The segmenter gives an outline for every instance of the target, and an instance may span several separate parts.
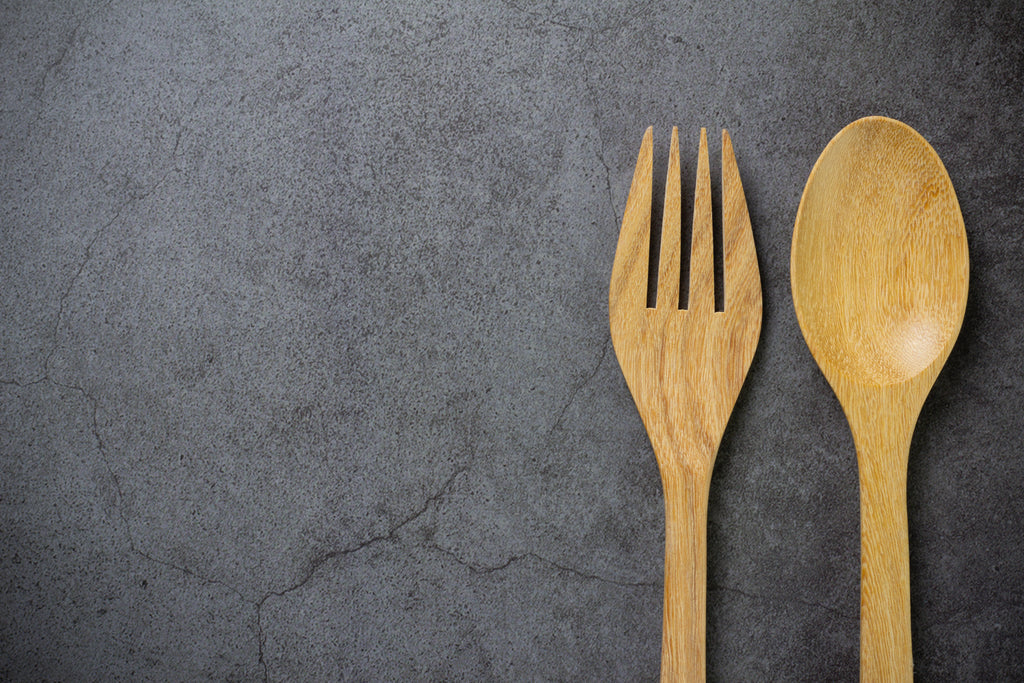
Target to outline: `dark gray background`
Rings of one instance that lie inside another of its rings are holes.
[[[791,306],[788,263],[793,221],[806,177],[827,140],[856,117],[880,113],[906,121],[928,139],[946,164],[963,208],[972,260],[970,297],[961,337],[925,408],[912,446],[909,490],[915,667],[920,681],[1024,679],[1024,462],[1022,455],[1024,304],[1021,149],[1024,142],[1024,14],[1019,3],[573,3],[567,2],[427,3],[134,3],[3,2],[0,11],[0,342],[1,678],[17,680],[654,680],[659,670],[664,512],[656,463],[609,343],[606,292],[621,216],[643,130],[652,124],[661,168],[672,124],[681,127],[685,206],[691,199],[699,127],[709,128],[714,173],[721,127],[731,131],[751,215],[763,282],[764,318],[759,350],[718,455],[709,510],[708,670],[712,681],[857,680],[859,551],[856,459],[844,416],[805,347]]]

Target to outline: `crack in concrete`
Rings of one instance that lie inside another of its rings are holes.
[[[71,389],[77,389],[78,387],[62,384],[53,380],[51,376],[50,363],[54,355],[60,347],[58,334],[64,317],[67,300],[92,257],[92,250],[101,235],[107,231],[120,217],[125,208],[134,201],[145,198],[154,192],[163,180],[165,176],[147,192],[138,196],[132,196],[118,205],[115,209],[113,217],[97,229],[86,245],[82,259],[70,281],[58,299],[58,310],[51,334],[54,342],[43,360],[42,376],[24,383],[14,380],[4,380],[3,384],[12,384],[18,386],[29,386],[46,381],[51,381],[56,385]]]
[[[35,98],[41,102],[46,86],[46,81],[55,70],[61,66],[66,58],[77,37],[78,32],[86,20],[86,16],[82,16],[72,30],[69,38],[64,44],[56,58],[46,65],[42,76],[40,82]]]
[[[599,104],[599,100],[594,90],[589,72],[584,66],[583,75],[585,87],[592,101],[595,134],[597,141],[597,147],[594,154],[605,170],[605,186],[608,198],[609,207],[612,212],[612,225],[615,226],[619,224],[621,214],[615,204],[611,181],[612,170],[605,158],[604,140],[601,134],[601,125],[602,119]]]
[[[176,168],[173,162],[184,125],[179,121],[175,148],[172,154],[172,164],[148,189],[133,192],[128,181],[125,186],[127,197],[116,206],[112,217],[97,229],[87,243],[81,261],[67,286],[59,296],[58,309],[52,332],[53,344],[43,361],[42,376],[25,382],[14,379],[1,379],[0,384],[23,388],[46,382],[58,387],[79,393],[90,406],[90,431],[96,443],[100,459],[112,482],[116,493],[115,507],[131,552],[149,561],[180,571],[205,583],[219,585],[245,599],[241,591],[228,583],[202,575],[188,568],[155,557],[141,550],[136,543],[124,507],[125,497],[120,479],[113,470],[99,424],[99,400],[82,386],[61,382],[53,378],[50,363],[60,347],[59,332],[65,316],[68,299],[93,256],[93,250],[99,238],[113,226],[131,204],[143,201],[157,191]],[[47,74],[57,68],[63,62],[75,40],[77,33],[88,17],[82,17],[76,26],[58,58],[48,65]],[[198,95],[192,107],[200,100]]]
[[[451,550],[432,543],[428,547],[451,557],[454,561],[478,574],[488,574],[503,570],[520,561],[527,559],[531,559],[565,573],[569,573],[584,579],[625,587],[661,587],[661,582],[639,581],[621,581],[560,564],[534,552],[530,552],[510,556],[508,560],[498,565],[480,565],[464,560]]]
[[[206,585],[217,585],[227,589],[247,603],[253,603],[238,588],[224,581],[206,576],[185,566],[155,557],[141,549],[136,543],[124,507],[125,497],[121,483],[110,462],[106,444],[102,436],[99,421],[99,400],[82,386],[64,383],[46,376],[27,383],[21,383],[16,380],[6,381],[2,383],[19,387],[25,387],[45,382],[57,387],[80,394],[90,407],[90,433],[95,442],[99,458],[112,482],[116,493],[115,505],[130,552],[148,561],[180,572],[197,580]]]
[[[68,301],[93,257],[98,240],[111,229],[132,204],[144,200],[157,191],[172,171],[180,172],[179,160],[182,140],[187,130],[186,121],[202,97],[201,91],[187,110],[174,123],[174,142],[170,155],[171,165],[149,189],[139,192],[126,185],[127,197],[115,207],[112,217],[96,230],[86,245],[80,263],[58,299],[58,308],[52,331],[53,343],[43,362],[43,376],[29,381],[0,379],[0,384],[22,388],[45,382],[80,394],[88,402],[90,413],[90,429],[101,461],[114,487],[116,511],[130,550],[136,556],[154,564],[182,573],[207,585],[216,585],[224,588],[255,608],[258,662],[263,672],[263,680],[269,680],[269,669],[265,656],[266,635],[262,626],[264,604],[272,597],[285,597],[307,584],[323,566],[335,559],[356,553],[374,544],[396,540],[401,530],[421,517],[448,492],[457,477],[467,471],[467,466],[456,469],[438,491],[424,500],[423,504],[385,532],[368,538],[352,546],[333,550],[316,557],[299,580],[283,589],[267,592],[257,599],[250,598],[237,587],[221,580],[204,575],[186,566],[154,556],[137,545],[125,508],[126,497],[120,478],[114,471],[100,425],[100,404],[98,399],[83,387],[54,380],[51,362],[60,347],[59,334],[68,311]],[[654,587],[661,584],[650,582],[623,582],[562,565],[531,552],[510,557],[505,563],[493,567],[479,566],[464,561],[452,552],[435,545],[435,549],[448,555],[457,562],[479,573],[497,572],[525,559],[531,559],[555,569],[581,578],[627,587]],[[38,99],[42,98],[47,80],[67,58],[87,17],[82,17],[56,59],[48,64],[40,85]],[[574,389],[560,411],[551,431],[560,427],[565,414],[580,390],[590,382],[599,370],[607,353],[607,340],[595,366]],[[597,155],[604,167],[610,206],[615,214],[611,190],[610,169],[603,157],[603,141],[598,133],[600,148]],[[593,30],[566,25],[563,27],[578,30]]]
[[[823,610],[844,619],[848,619],[859,620],[859,615],[852,616],[834,607],[825,604],[802,600],[794,597],[780,597],[779,600],[783,601]],[[734,593],[755,601],[768,602],[772,602],[773,598],[771,597],[748,592],[738,588],[718,585],[707,587],[708,592],[715,591],[720,591]]]
[[[13,386],[21,388],[32,386],[48,380],[48,377],[42,377],[25,382],[14,379],[0,379],[0,385]]]
[[[34,98],[41,103],[45,91],[47,79],[65,62],[71,49],[77,40],[78,34],[81,28],[93,13],[98,13],[109,8],[113,4],[113,0],[109,0],[103,7],[94,10],[92,13],[88,12],[79,18],[70,35],[61,48],[58,55],[46,65],[36,93],[34,93]]]
[[[66,302],[78,280],[92,256],[92,250],[100,235],[110,228],[119,218],[124,208],[133,200],[129,199],[116,207],[114,216],[106,223],[96,230],[86,246],[82,260],[67,286],[59,298],[57,314],[52,333],[55,342],[43,362],[44,377],[49,377],[49,363],[59,347],[58,336],[65,310]]]
[[[125,209],[134,202],[139,202],[154,194],[165,181],[172,169],[168,169],[161,176],[149,189],[138,193],[129,193],[129,197],[115,207],[114,214],[106,223],[96,229],[85,248],[83,258],[68,285],[62,293],[58,301],[58,310],[52,333],[53,337],[53,345],[43,362],[43,377],[35,381],[50,379],[50,361],[60,346],[58,336],[65,312],[66,302],[93,255],[92,250],[101,235],[105,234],[120,218]]]
[[[269,673],[264,654],[265,635],[262,626],[262,608],[266,601],[272,597],[284,597],[306,585],[321,568],[332,560],[359,552],[365,548],[377,543],[396,540],[399,533],[403,528],[414,522],[428,512],[432,504],[436,503],[447,493],[458,476],[468,471],[468,467],[464,466],[456,469],[434,494],[427,497],[422,505],[398,522],[385,533],[373,536],[348,547],[332,550],[315,558],[301,578],[296,582],[281,590],[270,590],[255,602],[257,621],[258,653],[258,661],[263,671],[265,681],[269,680]]]
[[[594,152],[605,170],[606,189],[608,196],[609,206],[613,215],[613,225],[618,225],[620,213],[615,204],[611,181],[611,177],[612,171],[605,159],[604,141],[600,134],[600,117],[597,111],[596,101],[594,106],[595,114],[598,143],[599,149]]]
[[[90,430],[96,444],[100,459],[104,466],[114,485],[117,496],[115,506],[122,523],[131,550],[136,552],[136,547],[127,518],[124,511],[124,494],[119,480],[110,463],[105,443],[100,432],[99,421],[99,401],[83,387],[64,383],[54,380],[47,375],[44,379],[55,386],[79,393],[89,404],[91,409],[90,422]]]
[[[181,114],[174,120],[175,134],[174,144],[171,153],[172,166],[174,170],[181,172],[182,168],[178,165],[180,147],[183,136],[186,131],[186,119],[190,117],[196,110],[200,101],[206,93],[206,86],[202,86],[198,91],[192,102],[186,111]]]
[[[48,375],[25,384],[16,380],[2,380],[3,384],[21,388],[45,382],[64,389],[80,394],[90,406],[90,433],[95,441],[100,460],[112,482],[116,493],[115,505],[130,552],[139,557],[152,563],[171,569],[198,580],[205,585],[218,585],[237,595],[244,603],[256,606],[257,622],[257,635],[259,639],[259,662],[263,662],[262,647],[263,635],[260,620],[260,610],[266,597],[257,602],[249,598],[238,588],[224,581],[204,575],[185,566],[161,559],[141,549],[136,543],[124,507],[125,497],[121,483],[111,464],[106,444],[102,436],[99,421],[99,400],[83,387],[56,381]],[[402,523],[410,523],[412,517]],[[436,496],[430,500],[436,500]]]
[[[615,585],[627,587],[661,587],[661,582],[643,581],[628,582],[612,579],[595,574],[588,573],[574,568],[562,565],[544,557],[531,553],[531,555],[540,561],[549,565],[561,571],[571,573],[585,579],[594,580]]]
[[[523,8],[510,0],[502,0],[502,4],[511,9],[535,20],[540,23],[562,28],[572,31],[587,32],[594,32],[592,28],[559,21],[553,18],[547,17]]]
[[[67,286],[61,294],[58,301],[58,310],[52,333],[53,337],[53,346],[48,352],[43,362],[43,376],[32,382],[44,380],[50,378],[50,363],[59,346],[58,335],[65,311],[67,300],[92,257],[93,249],[99,238],[109,230],[120,218],[123,212],[133,203],[142,201],[155,193],[163,184],[171,173],[181,170],[177,164],[181,139],[186,129],[184,120],[195,110],[205,91],[200,90],[187,111],[181,114],[175,122],[175,141],[170,155],[171,161],[170,165],[150,187],[142,191],[132,192],[130,179],[126,177],[124,191],[128,196],[114,208],[113,216],[96,230],[86,245],[82,260]],[[62,62],[81,25],[86,21],[84,16],[74,30],[71,38],[59,57],[47,71],[54,69]]]
[[[116,507],[123,526],[123,530],[131,551],[140,557],[154,563],[177,570],[206,584],[218,585],[228,589],[244,600],[250,602],[239,589],[223,581],[205,576],[184,566],[160,559],[144,551],[137,545],[124,509],[125,498],[120,480],[111,465],[105,443],[100,432],[99,421],[99,400],[82,387],[58,382],[46,377],[43,381],[48,381],[54,385],[81,394],[91,407],[91,418],[90,431],[96,442],[101,461],[113,483],[117,496]]]
[[[597,362],[594,367],[572,390],[567,400],[558,413],[556,418],[548,432],[549,436],[562,426],[562,421],[567,410],[573,403],[579,391],[593,380],[603,363],[612,338],[608,337],[606,339]]]
[[[265,635],[262,624],[262,607],[271,596],[283,597],[307,584],[321,567],[334,559],[356,553],[376,543],[396,540],[401,530],[427,513],[432,505],[437,502],[447,493],[458,476],[469,470],[466,466],[456,469],[435,493],[427,497],[420,506],[389,529],[386,533],[373,536],[351,546],[331,551],[320,556],[315,560],[300,580],[281,590],[267,592],[257,600],[249,599],[243,591],[227,582],[207,576],[185,566],[159,558],[141,549],[136,543],[124,507],[125,498],[119,477],[113,470],[99,424],[99,400],[83,387],[60,382],[47,376],[25,384],[16,380],[2,380],[3,384],[21,387],[47,382],[55,386],[80,394],[91,407],[90,430],[102,463],[113,483],[117,498],[115,507],[131,552],[137,556],[155,564],[177,571],[196,579],[204,584],[221,586],[238,596],[243,602],[255,607],[258,651],[258,662],[263,672],[264,681],[269,680],[269,672],[264,653]]]
[[[179,571],[200,581],[205,584],[216,585],[226,588],[247,603],[253,602],[245,596],[238,588],[226,582],[205,576],[184,566],[160,559],[149,554],[133,546],[132,550],[139,556],[151,562]]]
[[[263,599],[255,604],[257,635],[257,662],[263,673],[263,679],[265,683],[269,682],[269,668],[265,658],[264,652],[265,636],[262,626],[262,613]]]
[[[457,477],[467,471],[468,467],[462,467],[455,470],[449,478],[439,489],[436,493],[426,498],[423,505],[389,529],[386,533],[373,536],[360,542],[353,546],[332,550],[319,556],[313,560],[301,579],[287,588],[277,591],[270,591],[259,600],[261,604],[270,597],[274,596],[281,597],[300,588],[308,582],[323,565],[334,559],[355,553],[373,544],[385,541],[395,540],[399,531],[422,516],[429,510],[430,506],[444,496]]]

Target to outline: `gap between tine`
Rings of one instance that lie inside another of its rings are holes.
[[[696,176],[691,246],[690,271],[690,280],[688,310],[710,313],[714,312],[713,224],[709,162],[706,129],[701,127],[699,154]]]
[[[673,126],[671,138],[670,151],[665,186],[665,194],[657,291],[657,301],[656,308],[663,311],[678,310],[679,306],[681,242],[681,186],[678,135],[678,128]]]

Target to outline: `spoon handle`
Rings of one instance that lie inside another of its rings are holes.
[[[910,613],[908,527],[906,499],[906,467],[909,444],[908,437],[904,445],[903,439],[890,439],[889,444],[874,448],[858,446],[861,507],[861,606],[860,629],[860,680],[864,683],[880,681],[892,682],[913,680]]]
[[[661,681],[705,682],[706,580],[708,478],[693,475],[684,468],[677,472],[662,472],[666,509],[666,540]]]

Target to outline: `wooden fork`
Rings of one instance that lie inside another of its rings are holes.
[[[666,544],[661,681],[705,681],[706,536],[709,483],[716,454],[725,428],[750,365],[759,338],[762,308],[759,273],[748,211],[729,136],[722,130],[724,311],[715,312],[711,192],[706,131],[701,129],[694,207],[688,301],[685,311],[679,306],[681,198],[677,128],[673,128],[666,186],[656,308],[647,308],[648,271],[652,196],[652,128],[644,134],[626,207],[613,266],[609,298],[611,338],[619,363],[652,443],[662,479],[666,506]]]

